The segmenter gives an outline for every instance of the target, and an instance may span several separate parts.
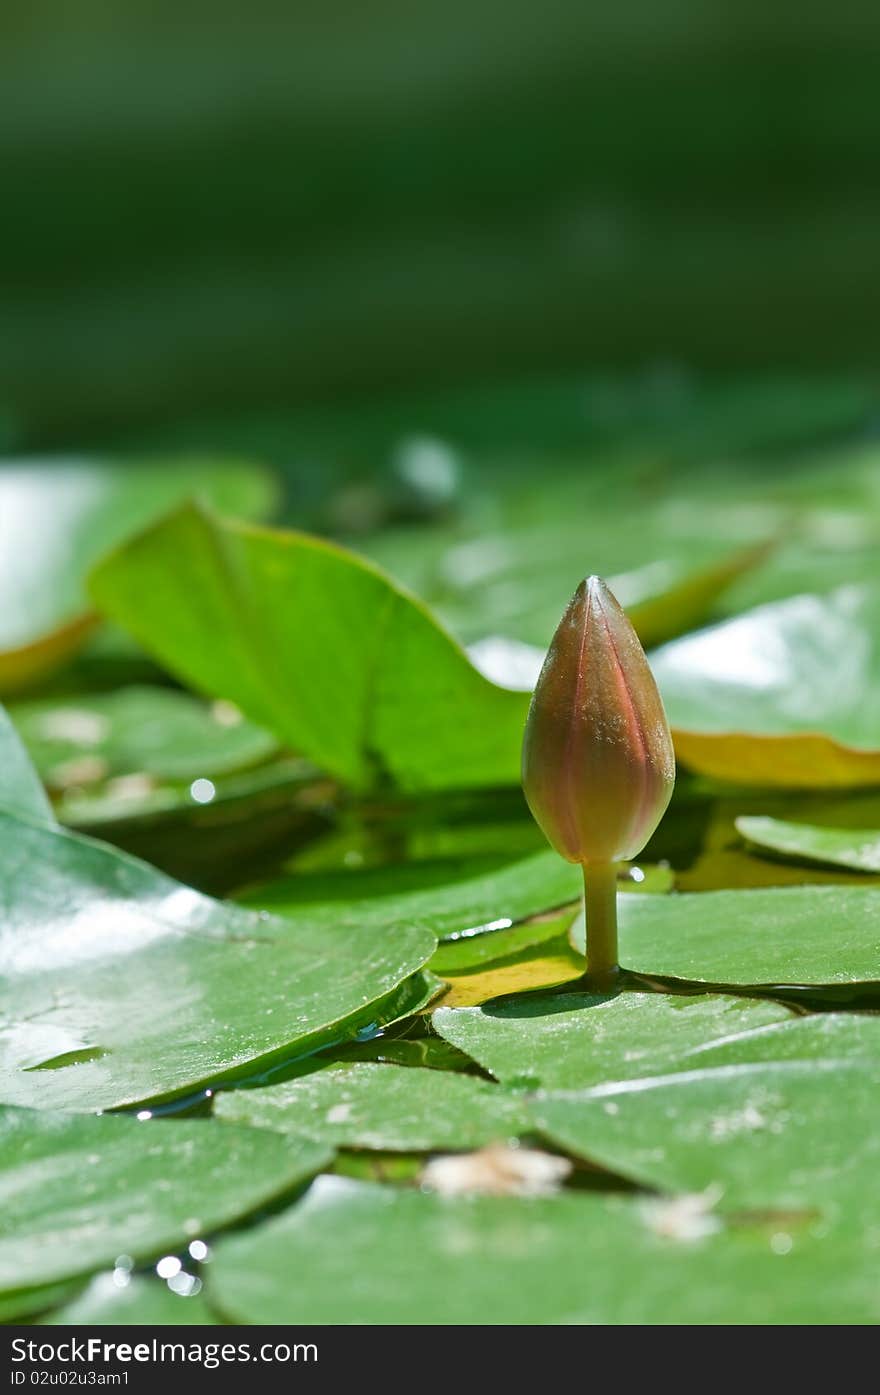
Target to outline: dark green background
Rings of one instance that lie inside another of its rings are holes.
[[[176,4],[30,0],[5,7],[0,22],[0,411],[7,444],[75,443],[195,413],[337,399],[575,367],[685,363],[707,371],[874,364],[877,357],[880,223],[880,11],[870,3],[768,4],[766,0],[626,0],[607,6],[551,0],[525,5],[518,0],[300,0],[293,4]]]

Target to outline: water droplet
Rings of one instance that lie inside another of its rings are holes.
[[[167,1280],[173,1278],[180,1273],[182,1266],[180,1259],[175,1256],[168,1255],[162,1258],[156,1265],[156,1272],[159,1277]]]
[[[469,938],[493,931],[510,928],[514,924],[511,918],[503,917],[493,921],[449,934],[445,938],[446,943]]]
[[[201,1240],[193,1240],[188,1247],[191,1258],[198,1262],[206,1260],[209,1253],[209,1249],[206,1243]]]
[[[194,802],[203,805],[211,802],[215,798],[216,790],[214,783],[210,780],[205,778],[198,778],[192,782],[189,791],[190,796]]]

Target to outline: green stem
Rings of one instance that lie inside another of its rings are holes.
[[[586,965],[585,978],[590,987],[602,990],[614,985],[619,976],[617,918],[617,869],[615,863],[589,863],[583,865],[586,932]]]

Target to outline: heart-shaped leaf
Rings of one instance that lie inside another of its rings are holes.
[[[84,459],[8,461],[0,465],[0,693],[10,693],[38,680],[69,658],[83,643],[95,620],[83,586],[88,571],[103,553],[185,497],[203,496],[221,510],[249,517],[263,517],[274,503],[275,489],[270,476],[258,465],[183,458],[143,462]]]
[[[207,695],[231,700],[253,721],[330,772],[360,787],[389,776],[404,789],[437,789],[513,782],[517,777],[525,701],[523,695],[499,689],[483,678],[426,609],[371,565],[340,548],[308,536],[223,523],[194,506],[185,507],[110,555],[92,574],[91,590],[97,604],[173,672]]]
[[[69,1115],[0,1106],[0,1193],[3,1199],[4,1226],[0,1242],[0,1291],[50,1283],[112,1265],[120,1254],[141,1261],[180,1248],[284,1195],[328,1162],[329,1150],[311,1141],[220,1125],[206,1120],[146,1124],[128,1117]]]

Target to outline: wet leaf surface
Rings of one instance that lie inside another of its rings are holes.
[[[525,1118],[520,1102],[497,1085],[457,1073],[373,1063],[326,1067],[275,1087],[221,1093],[214,1106],[214,1116],[232,1122],[293,1132],[333,1146],[394,1152],[474,1149],[522,1132]]]
[[[143,1123],[133,1118],[61,1114],[0,1106],[0,1173],[4,1220],[0,1243],[0,1291],[45,1284],[112,1266],[121,1254],[138,1261],[177,1251],[190,1243],[284,1195],[328,1163],[328,1150],[309,1141],[245,1129],[232,1130],[206,1120]]]
[[[382,936],[372,928],[338,924],[338,907],[310,908],[294,923],[214,901],[101,844],[0,815],[4,916],[0,952],[2,960],[0,1098],[15,1103],[82,1109],[103,1108],[189,1094],[222,1078],[253,1073],[285,1059],[352,1036],[359,1030],[419,1007],[425,992],[413,993],[406,983],[430,956],[436,941],[427,931],[401,924]],[[77,1064],[34,1071],[34,1052],[51,1051],[50,1061],[59,1057],[56,1043],[46,1046],[46,1029],[64,1032],[64,1057],[75,1043]]]
[[[314,1184],[301,1204],[265,1225],[220,1243],[211,1271],[208,1296],[227,1319],[241,1322],[418,1324],[576,1324],[875,1323],[880,1312],[876,1278],[880,1242],[875,1229],[818,1223],[811,1213],[758,1218],[736,1226],[715,1219],[708,1204],[569,1194],[546,1199],[448,1198],[330,1177]]]
[[[778,1026],[734,1045],[723,1044],[692,1069],[606,1085],[581,1094],[547,1095],[535,1101],[534,1116],[544,1134],[557,1144],[636,1182],[666,1190],[715,1192],[724,1210],[771,1208],[782,1210],[817,1209],[837,1219],[842,1213],[858,1221],[862,1207],[870,1209],[872,1186],[880,1155],[872,1108],[879,1082],[880,1019],[848,1015],[830,1031],[821,1017]],[[766,1041],[770,1059],[763,1059]]]
[[[791,1013],[779,1004],[712,995],[691,998],[626,991],[615,996],[577,995],[538,995],[505,1005],[452,1009],[442,1006],[433,1013],[434,1029],[503,1083],[533,1088],[571,1089],[697,1068],[712,1045],[763,1037],[774,1024],[792,1021]]]
[[[684,894],[667,897],[619,897],[618,906],[621,925],[621,962],[633,971],[717,984],[846,984],[880,981],[880,891],[849,885],[845,886],[810,886]]]

